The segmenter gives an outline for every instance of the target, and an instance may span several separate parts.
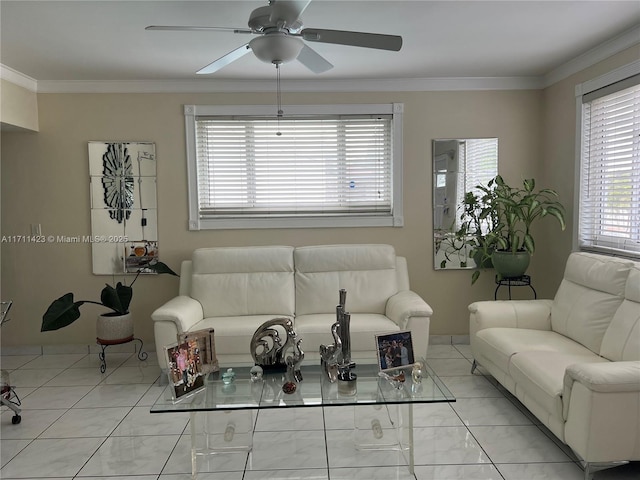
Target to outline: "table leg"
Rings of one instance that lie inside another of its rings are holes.
[[[413,415],[413,405],[411,402],[409,405],[409,423],[408,427],[409,431],[408,433],[409,437],[409,470],[410,474],[414,474],[415,461],[414,452],[414,448]]]
[[[389,410],[390,405],[375,406],[373,416],[363,415],[368,420],[364,422],[359,421],[358,414],[367,406],[354,406],[354,441],[357,450],[377,450],[398,451],[407,464],[410,474],[414,474],[415,467],[413,420],[413,404],[404,404],[398,403],[395,409]],[[395,410],[395,419],[390,413]],[[406,415],[404,408],[407,408]]]
[[[198,471],[198,457],[205,463],[215,455],[233,453],[251,452],[253,446],[254,420],[252,410],[221,411],[190,411],[191,453],[192,471],[192,479],[196,480]]]
[[[399,448],[407,464],[410,474],[414,474],[415,459],[414,454],[413,417],[413,403],[403,405],[398,403],[398,418],[403,420],[399,421],[397,427],[397,432]],[[406,421],[404,416],[401,411],[401,407],[407,407]]]
[[[196,480],[197,476],[197,439],[196,422],[197,412],[192,411],[190,414],[191,445],[192,478],[192,480]]]

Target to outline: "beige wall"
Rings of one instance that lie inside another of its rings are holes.
[[[94,140],[129,141],[143,140],[156,142],[159,219],[158,223],[161,258],[175,269],[196,247],[209,246],[285,244],[290,245],[372,242],[389,243],[408,259],[412,288],[434,307],[431,334],[468,334],[467,305],[476,300],[493,298],[493,275],[483,274],[477,284],[471,287],[469,271],[434,271],[433,264],[431,165],[431,140],[436,138],[499,137],[499,172],[510,182],[519,182],[522,177],[534,177],[559,190],[571,217],[573,188],[574,110],[573,88],[575,77],[543,91],[516,91],[284,94],[285,104],[360,103],[404,102],[405,106],[404,129],[404,228],[230,230],[188,232],[185,143],[182,104],[271,104],[275,98],[269,94],[38,94],[40,134],[32,135],[2,132],[2,235],[29,234],[31,224],[41,224],[43,235],[90,235],[87,141]],[[40,333],[41,317],[51,300],[71,290],[78,299],[97,300],[104,282],[112,279],[91,275],[91,253],[89,244],[2,244],[2,299],[13,299],[12,321],[2,329],[2,345],[90,344],[95,342],[94,316],[102,311],[98,306],[84,305],[82,318],[70,327],[54,332]],[[554,225],[543,226],[531,270],[540,297],[552,296],[561,278],[562,266],[571,247],[571,231],[561,234]],[[142,277],[135,286],[133,305],[136,333],[147,342],[154,341],[150,312],[177,293],[177,279],[168,276]],[[627,52],[591,69],[576,78],[631,61]],[[545,246],[542,238],[549,239],[548,245],[561,245],[556,252]]]
[[[547,187],[556,189],[568,211],[566,232],[558,236],[559,229],[553,220],[541,222],[537,238],[549,238],[553,241],[541,243],[538,239],[538,248],[536,255],[544,258],[545,262],[534,262],[530,273],[536,277],[548,279],[545,283],[548,292],[555,292],[562,277],[565,260],[571,251],[574,232],[574,204],[576,164],[576,106],[575,89],[576,85],[595,78],[639,59],[640,55],[640,46],[637,45],[575,74],[543,90],[544,109],[542,125],[542,153],[543,175],[541,179]]]
[[[38,131],[38,116],[37,97],[35,93],[5,80],[0,78],[0,121],[3,125],[3,128],[7,126],[34,131]]]

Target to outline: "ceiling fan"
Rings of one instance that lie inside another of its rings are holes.
[[[395,51],[399,51],[402,45],[402,36],[327,29],[304,28],[300,16],[312,0],[269,0],[269,5],[257,8],[251,12],[248,23],[249,28],[216,27],[210,26],[148,26],[145,30],[194,31],[225,31],[240,34],[249,34],[258,35],[246,44],[228,53],[196,72],[198,74],[212,74],[251,51],[262,61],[279,65],[296,59],[313,72],[319,74],[333,68],[332,64],[303,41],[345,45]]]

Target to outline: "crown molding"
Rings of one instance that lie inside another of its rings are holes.
[[[624,50],[640,43],[640,25],[628,30],[563,64],[544,75],[542,88],[545,88],[612,56]]]
[[[289,92],[363,92],[386,91],[445,91],[468,90],[509,90],[541,88],[542,79],[537,77],[443,77],[439,78],[323,80],[282,80],[282,90]],[[204,79],[202,80],[143,80],[121,81],[62,81],[42,80],[37,82],[37,93],[214,93],[237,92],[275,92],[275,80],[220,80]]]
[[[608,72],[598,77],[586,81],[575,86],[575,93],[576,97],[582,96],[618,82],[633,76],[640,75],[640,60],[638,60]]]
[[[37,80],[0,63],[0,78],[14,84],[33,92],[37,92],[38,84]]]

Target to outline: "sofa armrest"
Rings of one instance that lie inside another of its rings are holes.
[[[182,295],[173,298],[152,313],[151,318],[156,322],[171,322],[175,323],[178,333],[186,332],[194,325],[203,319],[203,310],[201,304],[196,300],[187,296]]]
[[[401,330],[410,330],[412,334],[413,348],[417,358],[426,358],[429,340],[430,318],[433,313],[432,308],[415,292],[408,290],[401,290],[387,300],[385,315],[400,327]]]
[[[565,420],[565,442],[586,462],[605,462],[640,459],[640,360],[569,365],[566,370],[564,378],[563,405],[563,413]]]
[[[551,310],[552,300],[542,299],[540,300],[517,300],[495,301],[480,301],[470,304],[468,308],[470,313],[470,334],[472,338],[479,330],[495,327],[521,328],[541,330],[551,330]]]
[[[579,382],[590,390],[604,393],[621,392],[640,392],[640,361],[618,361],[616,362],[594,363],[579,363],[568,366],[565,373],[564,382],[565,395],[570,392],[574,382]]]
[[[408,290],[403,290],[390,297],[387,302],[385,315],[400,327],[402,330],[406,328],[411,317],[430,317],[433,313],[432,308],[415,292]]]

